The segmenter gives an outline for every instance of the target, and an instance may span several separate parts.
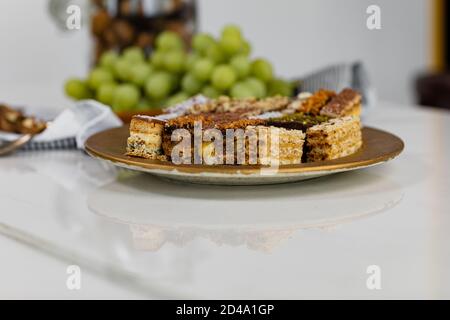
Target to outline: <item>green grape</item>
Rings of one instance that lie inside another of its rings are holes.
[[[153,70],[152,66],[146,63],[140,63],[131,67],[130,72],[130,81],[134,84],[140,87],[142,87],[143,86],[145,82],[153,71]]]
[[[165,31],[158,35],[156,39],[156,47],[160,50],[165,51],[169,51],[175,49],[183,49],[183,42],[181,38],[177,33],[170,31]]]
[[[234,70],[231,66],[225,65],[218,65],[214,70],[212,76],[212,84],[216,89],[221,90],[226,90],[230,88],[235,82],[237,78],[236,74]]]
[[[184,92],[180,92],[170,97],[166,100],[166,105],[167,107],[175,105],[186,100],[190,97],[189,94],[188,94]]]
[[[219,42],[220,47],[226,55],[231,56],[236,54],[239,53],[243,45],[242,38],[230,35],[228,36],[222,37]]]
[[[185,66],[185,61],[186,57],[184,53],[185,52],[179,51],[175,51],[167,52],[164,56],[164,61],[163,59],[164,67],[166,70],[174,73],[178,73],[184,70]]]
[[[252,63],[251,68],[251,74],[263,81],[266,82],[272,80],[273,76],[273,70],[272,66],[267,60],[263,59],[257,59]]]
[[[109,105],[111,106],[113,102],[114,97],[114,93],[117,87],[117,84],[113,83],[104,83],[98,88],[96,96],[96,100],[104,104]]]
[[[271,96],[279,95],[286,96],[292,96],[293,94],[293,88],[292,84],[281,79],[274,79],[269,82],[268,87],[268,94]]]
[[[126,49],[125,49],[122,56],[124,59],[129,61],[133,63],[143,62],[145,59],[145,55],[143,50],[139,47],[130,47]]]
[[[256,98],[262,98],[266,96],[267,94],[267,90],[266,86],[264,82],[257,78],[252,77],[247,79],[246,78],[245,82],[248,86],[253,92]]]
[[[152,108],[164,108],[167,104],[167,99],[161,99],[159,100],[152,100],[150,101]]]
[[[172,88],[172,83],[173,81],[169,73],[160,71],[153,74],[148,79],[145,84],[145,91],[148,97],[155,100],[159,100],[164,98],[168,96]]]
[[[232,37],[242,38],[242,35],[241,30],[237,25],[229,24],[225,26],[224,27],[221,34],[222,38],[231,36]]]
[[[202,81],[206,81],[210,79],[212,72],[214,68],[214,63],[208,59],[207,58],[204,58],[197,60],[194,64],[192,68],[192,73],[198,80]]]
[[[128,60],[121,58],[120,58],[115,62],[114,67],[114,74],[117,79],[124,81],[129,81],[130,77],[131,70],[133,63]]]
[[[251,52],[251,48],[252,50],[250,43],[246,41],[244,41],[241,49],[241,54],[246,56],[250,56]]]
[[[118,60],[118,55],[116,52],[112,51],[108,51],[104,53],[103,53],[99,60],[100,66],[104,68],[109,70],[113,70],[115,62]]]
[[[230,91],[230,95],[234,98],[246,98],[255,97],[254,91],[252,89],[247,83],[243,82],[238,82],[232,87]]]
[[[212,86],[210,85],[206,86],[205,86],[202,91],[202,94],[212,99],[217,98],[221,95],[221,92]]]
[[[185,62],[185,70],[187,71],[191,71],[193,67],[198,60],[202,58],[199,54],[195,53],[190,53],[187,57],[186,61]]]
[[[105,69],[101,68],[95,68],[95,69],[91,71],[89,76],[88,79],[88,84],[91,89],[95,90],[99,89],[98,88],[102,83],[113,82],[114,80],[112,73]]]
[[[130,110],[136,107],[140,99],[140,93],[138,89],[134,85],[128,84],[123,84],[116,87],[114,93],[112,106],[113,110],[117,112]]]
[[[233,57],[230,62],[230,64],[234,69],[237,75],[240,79],[247,77],[249,75],[251,68],[251,64],[249,58],[244,55],[240,55]]]
[[[154,51],[150,58],[150,61],[152,66],[157,69],[162,69],[164,66],[165,57],[165,53],[161,51]]]
[[[210,34],[204,33],[198,33],[193,37],[192,42],[192,46],[193,48],[197,53],[205,55],[207,50],[210,46],[215,44],[215,40],[214,39]]]
[[[142,98],[138,103],[135,109],[135,110],[140,111],[145,111],[151,109],[151,103],[148,99],[144,98]]]
[[[218,64],[224,62],[226,59],[226,57],[220,46],[218,44],[214,44],[210,46],[209,46],[206,51],[206,55],[204,55],[216,64]]]
[[[171,88],[171,92],[175,91],[180,88],[181,84],[181,82],[182,76],[179,74],[170,74],[170,80]]]
[[[199,93],[202,88],[202,82],[196,79],[197,78],[192,75],[193,74],[187,73],[183,78],[181,82],[181,86],[184,92],[185,92],[190,95],[194,95],[198,93]]]
[[[87,99],[91,97],[91,93],[85,81],[78,79],[73,78],[66,81],[65,86],[65,91],[68,96],[76,100],[78,100]]]

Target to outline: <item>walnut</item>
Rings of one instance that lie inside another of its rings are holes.
[[[100,10],[93,16],[92,21],[92,33],[97,36],[102,36],[102,35],[109,27],[111,22],[111,18],[106,10]]]

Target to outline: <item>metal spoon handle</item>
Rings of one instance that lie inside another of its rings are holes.
[[[23,135],[19,138],[13,141],[9,142],[4,145],[0,146],[0,156],[6,155],[20,148],[27,143],[33,138],[34,134],[26,134],[24,135]]]

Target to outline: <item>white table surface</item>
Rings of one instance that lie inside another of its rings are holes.
[[[0,160],[0,298],[158,298],[162,297],[245,298],[450,298],[450,190],[449,185],[450,143],[450,112],[381,103],[366,116],[365,123],[394,133],[405,141],[406,147],[401,156],[392,162],[368,169],[294,184],[253,187],[211,187],[175,184],[144,175],[134,175],[103,164],[77,151],[18,153]],[[66,289],[66,269],[69,264],[78,264],[82,271],[82,287],[78,292]],[[381,269],[381,290],[368,290],[366,268],[375,264]]]

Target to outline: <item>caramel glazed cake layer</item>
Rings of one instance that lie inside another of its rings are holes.
[[[279,164],[296,164],[307,161],[312,162],[340,158],[356,152],[362,146],[361,127],[359,117],[361,110],[361,96],[352,89],[345,89],[337,95],[334,91],[320,90],[313,94],[301,93],[297,98],[275,97],[264,99],[232,99],[223,97],[215,100],[209,100],[203,97],[195,97],[177,106],[170,108],[170,112],[157,117],[141,116],[134,116],[130,125],[130,136],[127,142],[127,155],[149,159],[170,160],[173,149],[178,143],[171,140],[172,132],[177,129],[186,129],[192,134],[195,122],[201,122],[203,130],[214,128],[222,131],[224,143],[227,129],[256,130],[259,143],[256,151],[245,140],[245,160],[237,161],[237,139],[234,147],[235,155],[234,161],[225,158],[226,145],[223,146],[223,164],[246,164],[256,156],[256,163],[264,165],[279,159]],[[214,157],[216,151],[213,142],[204,142],[199,151],[202,156]],[[277,129],[278,143],[274,144],[269,129]],[[192,135],[190,154],[195,152]],[[275,154],[277,159],[272,159]]]

